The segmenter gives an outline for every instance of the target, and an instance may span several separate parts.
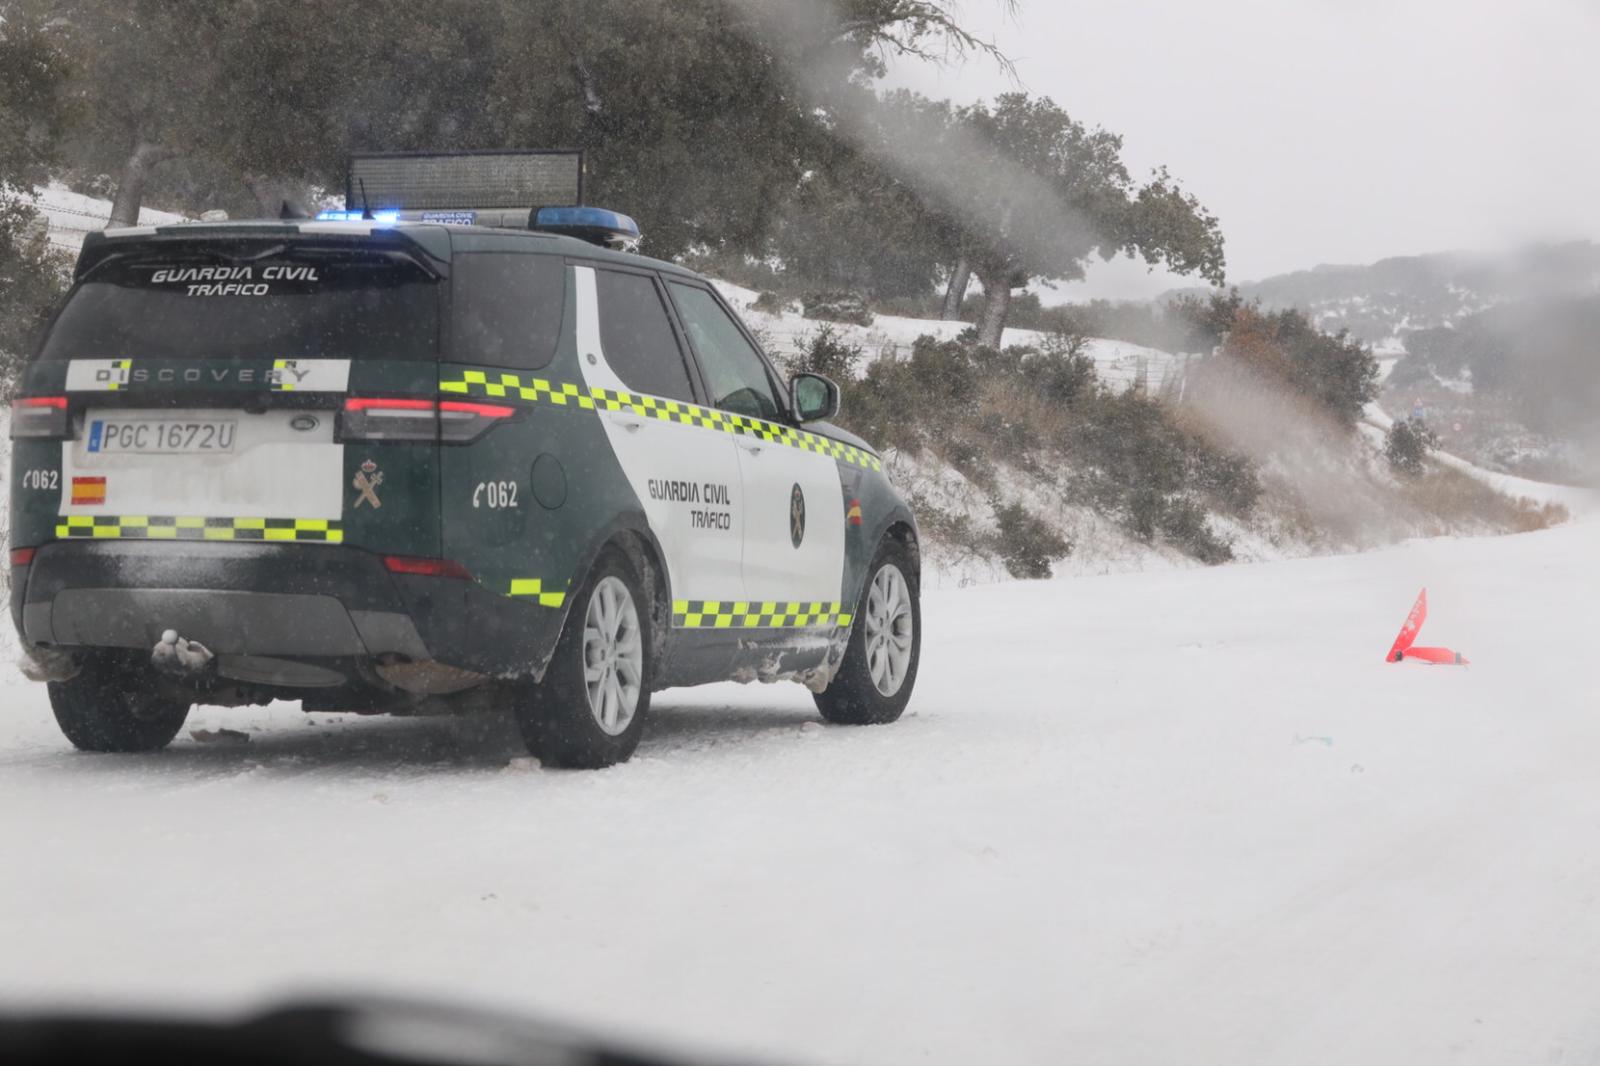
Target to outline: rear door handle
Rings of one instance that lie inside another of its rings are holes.
[[[739,446],[751,454],[758,454],[763,450],[761,444],[746,440],[739,440]]]
[[[618,413],[610,413],[608,416],[613,423],[620,426],[630,432],[636,432],[643,426],[643,421],[635,416],[625,415]]]

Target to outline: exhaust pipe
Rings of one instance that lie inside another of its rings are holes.
[[[159,671],[175,676],[193,678],[205,672],[214,659],[214,654],[201,643],[181,638],[175,630],[169,629],[164,631],[161,638],[152,650],[151,663]]]

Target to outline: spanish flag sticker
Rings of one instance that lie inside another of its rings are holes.
[[[103,505],[106,501],[107,479],[102,477],[73,477],[71,481],[71,503],[76,506]]]
[[[858,498],[850,500],[847,512],[847,520],[850,525],[860,526],[863,522],[861,506]]]

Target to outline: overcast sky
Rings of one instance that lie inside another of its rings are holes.
[[[1016,17],[1003,16],[999,0],[962,0],[962,15],[1014,58],[1025,90],[1051,97],[1077,119],[1124,135],[1124,157],[1138,174],[1162,162],[1222,220],[1230,280],[1241,281],[1329,262],[1367,262],[1388,256],[1460,248],[1490,248],[1525,239],[1600,238],[1600,3],[1595,0],[1094,0],[1022,0]],[[1012,88],[993,63],[977,58],[946,69],[899,63],[890,82],[965,102]],[[1130,265],[1098,268],[1068,295],[1149,296],[1175,282]]]

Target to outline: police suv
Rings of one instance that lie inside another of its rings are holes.
[[[627,759],[637,744],[653,690],[725,680],[799,680],[832,723],[885,723],[901,715],[916,680],[920,638],[918,533],[871,446],[826,421],[838,411],[838,387],[813,373],[783,383],[745,326],[708,282],[683,268],[630,254],[639,232],[627,217],[581,205],[581,158],[571,153],[364,157],[353,162],[349,210],[303,220],[127,228],[90,236],[76,266],[75,283],[33,358],[12,411],[11,609],[35,679],[46,680],[57,723],[75,746],[98,751],[156,750],[176,736],[192,704],[241,705],[297,698],[307,710],[415,714],[511,705],[531,752],[552,765],[598,767]]]

